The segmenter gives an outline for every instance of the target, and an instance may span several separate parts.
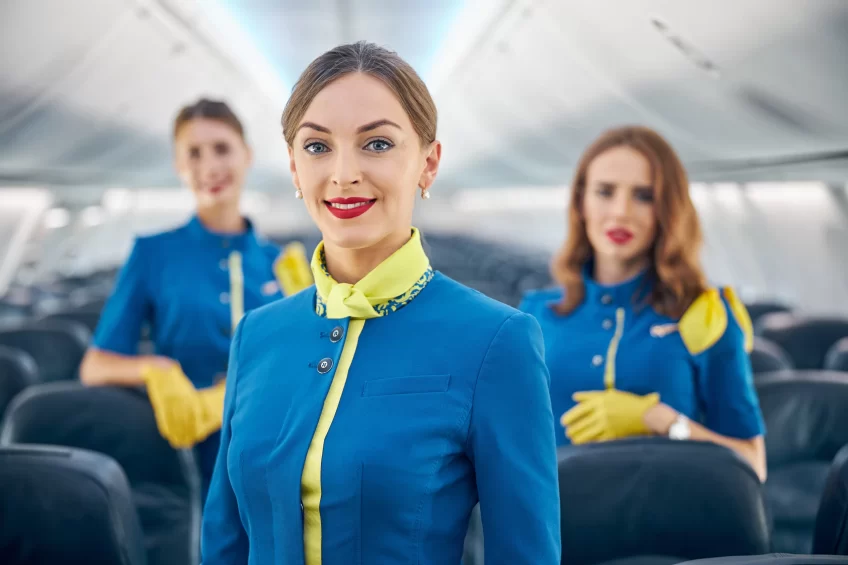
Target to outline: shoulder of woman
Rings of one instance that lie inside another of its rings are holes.
[[[723,338],[728,339],[741,338],[745,350],[750,352],[753,346],[753,325],[746,309],[732,287],[714,287],[706,290],[694,300],[678,322],[678,330],[685,345],[692,355],[698,355],[716,346]]]
[[[548,288],[531,290],[524,293],[519,306],[519,310],[528,312],[527,308],[537,308],[540,306],[546,307],[549,305],[557,303],[561,301],[564,295],[563,289],[558,287],[552,287]]]

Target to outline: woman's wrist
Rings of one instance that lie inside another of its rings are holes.
[[[658,403],[646,411],[643,417],[643,420],[648,429],[656,435],[663,436],[667,436],[671,426],[679,416],[678,412],[669,406],[663,403]]]

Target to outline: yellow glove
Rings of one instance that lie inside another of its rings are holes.
[[[573,398],[578,404],[561,417],[561,423],[566,429],[566,434],[574,445],[598,441],[606,441],[641,435],[648,435],[652,432],[643,421],[643,416],[648,410],[659,402],[659,395],[655,393],[641,396],[615,389],[581,392],[574,393]]]
[[[290,296],[310,286],[314,283],[309,259],[307,258],[304,246],[297,241],[286,246],[274,264],[275,276],[279,285],[285,296]]]
[[[142,374],[153,409],[160,434],[176,449],[188,448],[203,440],[220,427],[223,409],[223,382],[199,393],[179,367],[168,369],[153,367],[146,367]],[[216,410],[218,397],[220,396],[220,409]]]
[[[208,388],[202,389],[197,393],[202,409],[199,429],[204,436],[200,439],[205,439],[209,435],[220,430],[222,425],[225,390],[225,382],[223,380],[213,386]]]

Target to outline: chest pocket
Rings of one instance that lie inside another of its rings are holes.
[[[448,390],[450,382],[450,375],[432,375],[414,376],[394,377],[371,380],[364,383],[362,397],[371,397],[410,394],[443,393]]]

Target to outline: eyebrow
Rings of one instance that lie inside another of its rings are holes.
[[[361,133],[373,130],[385,125],[394,127],[398,129],[402,129],[399,125],[387,119],[381,119],[359,127],[357,130],[357,133]]]
[[[382,126],[391,126],[398,129],[402,129],[399,125],[387,119],[380,119],[361,126],[357,128],[356,133],[362,133],[376,129]],[[304,122],[299,126],[298,131],[303,128],[309,128],[324,133],[329,134],[333,133],[329,129],[313,122]]]
[[[330,134],[331,132],[329,129],[323,126],[316,124],[312,122],[304,122],[298,127],[298,131],[303,128],[308,128],[324,133]]]

